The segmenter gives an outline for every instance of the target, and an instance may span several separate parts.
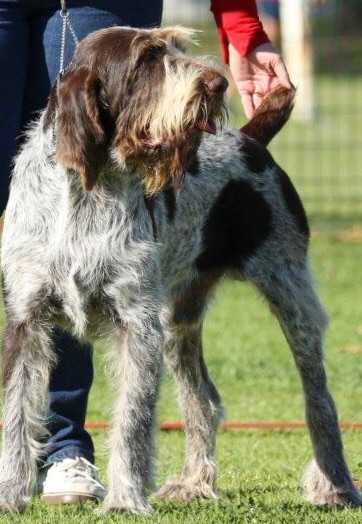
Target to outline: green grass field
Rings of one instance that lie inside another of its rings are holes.
[[[155,512],[151,519],[117,514],[101,518],[94,514],[94,506],[90,504],[80,507],[47,507],[36,498],[23,516],[0,516],[0,523],[46,524],[64,522],[78,524],[90,524],[94,522],[143,522],[252,523],[337,522],[354,523],[361,522],[362,511],[315,509],[303,501],[297,488],[301,471],[312,454],[307,432],[302,429],[290,431],[271,431],[259,430],[225,431],[219,433],[217,449],[220,495],[219,501],[199,501],[188,505],[154,501]],[[303,402],[299,380],[286,344],[275,321],[264,303],[252,288],[245,284],[227,283],[220,290],[207,318],[204,338],[207,361],[212,375],[223,397],[228,418],[244,420],[299,419],[303,418]],[[311,246],[312,265],[316,273],[322,297],[331,317],[331,323],[327,338],[326,360],[331,388],[337,401],[341,419],[355,421],[362,420],[362,354],[361,245],[361,230],[355,229],[352,235],[328,230],[322,226],[315,229]],[[184,443],[183,434],[176,432],[158,433],[157,485],[179,470],[182,464]],[[99,344],[96,350],[96,377],[90,400],[88,419],[109,419],[113,395],[102,370],[106,344]],[[354,476],[362,480],[362,431],[344,431],[345,446]],[[159,421],[181,419],[176,402],[174,388],[170,377],[165,376],[158,412]],[[106,431],[92,432],[96,442],[97,460],[104,478],[106,458]]]

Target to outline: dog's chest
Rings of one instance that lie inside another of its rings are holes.
[[[134,221],[135,215],[131,216],[125,212],[107,210],[102,213],[93,211],[87,214],[84,208],[75,220],[59,226],[58,237],[54,236],[50,270],[54,299],[58,315],[64,315],[75,327],[82,334],[90,323],[99,324],[102,318],[117,319],[127,307],[139,288],[141,275],[145,278],[146,261],[151,255],[151,243],[147,241],[147,235],[141,235],[145,228],[141,217]]]

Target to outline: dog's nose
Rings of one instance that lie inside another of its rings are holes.
[[[210,74],[205,75],[203,79],[203,81],[207,88],[210,93],[215,94],[220,93],[224,93],[228,87],[228,83],[227,79],[223,76],[218,74],[212,74],[208,73]]]

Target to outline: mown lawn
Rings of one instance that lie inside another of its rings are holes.
[[[299,493],[298,484],[301,471],[311,455],[309,440],[305,430],[282,431],[245,430],[219,432],[217,451],[219,470],[219,484],[221,495],[218,501],[200,501],[188,505],[154,501],[155,513],[148,519],[117,514],[101,518],[94,513],[94,506],[90,504],[80,507],[47,507],[36,498],[23,516],[0,516],[0,523],[63,523],[90,524],[94,522],[175,522],[220,523],[337,522],[356,523],[362,521],[362,511],[315,509],[304,502]],[[289,351],[277,325],[266,306],[250,286],[244,284],[227,283],[220,291],[208,315],[204,337],[206,355],[211,373],[223,396],[228,418],[244,420],[257,419],[262,420],[273,419],[294,420],[303,418],[303,403],[300,385]],[[332,390],[337,401],[341,420],[362,421],[362,317],[361,282],[362,229],[356,228],[346,233],[315,224],[311,248],[312,261],[322,296],[331,317],[331,323],[327,338],[326,361]],[[158,433],[158,467],[156,482],[159,486],[166,478],[181,468],[184,442],[182,432]],[[107,344],[99,344],[96,351],[96,377],[90,401],[88,417],[92,419],[108,419],[112,396],[103,369],[103,357]],[[345,446],[354,476],[362,480],[362,431],[344,431]],[[159,407],[159,421],[181,419],[176,403],[174,389],[170,378],[165,376]],[[97,457],[104,478],[106,458],[106,432],[97,431],[92,433],[96,441]]]

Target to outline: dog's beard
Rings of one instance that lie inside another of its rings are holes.
[[[202,138],[204,132],[215,134],[217,127],[222,125],[225,117],[224,111],[220,108],[218,114],[214,112],[209,116],[204,112],[199,111],[199,115],[192,124],[188,128],[176,135],[166,137],[162,140],[151,138],[145,132],[137,145],[136,151],[130,149],[126,164],[140,174],[146,194],[151,195],[163,190],[167,186],[171,184],[178,189],[181,186],[186,172],[189,166],[194,160],[201,142]]]
[[[174,141],[172,144],[168,143],[160,144],[157,148],[146,151],[136,159],[137,169],[140,171],[146,194],[153,195],[162,190],[171,183],[176,188],[180,188],[188,167],[195,157],[201,141],[201,132],[196,133],[194,132],[191,137],[188,132],[182,140]]]
[[[153,93],[149,92],[148,100],[144,93],[141,99],[134,99],[132,111],[127,111],[127,120],[123,115],[119,115],[117,124],[119,131],[116,144],[119,160],[141,176],[145,191],[149,195],[157,193],[170,184],[176,187],[180,186],[190,161],[194,158],[201,141],[202,131],[215,134],[218,125],[222,126],[226,118],[226,112],[222,93],[212,96],[206,93],[202,80],[203,65],[196,67],[170,60],[165,56],[164,61],[166,74],[162,85],[158,85]]]

